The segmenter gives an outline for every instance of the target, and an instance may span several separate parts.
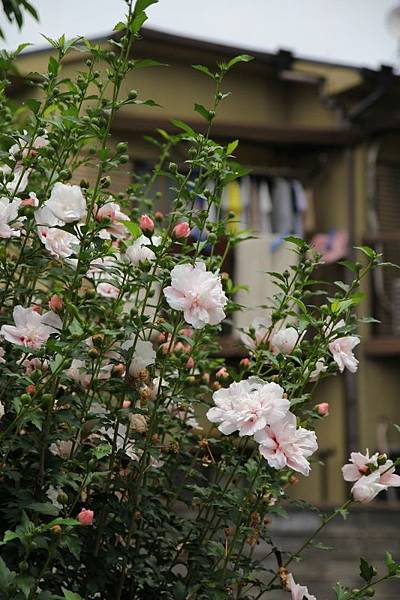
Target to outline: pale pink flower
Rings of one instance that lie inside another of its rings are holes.
[[[18,210],[21,204],[21,201],[18,197],[11,201],[5,197],[0,197],[0,238],[6,239],[12,237],[20,237],[21,233],[21,219],[18,219]]]
[[[94,511],[88,509],[82,508],[80,512],[77,516],[77,518],[79,522],[82,526],[91,526],[93,523],[94,515]]]
[[[353,353],[353,349],[361,342],[358,336],[346,336],[345,337],[339,338],[329,343],[329,349],[335,361],[339,368],[340,372],[343,372],[346,367],[350,372],[355,373],[358,367],[358,362]]]
[[[188,369],[192,369],[194,366],[195,365],[193,357],[189,357],[185,365],[186,368]]]
[[[95,259],[90,263],[86,276],[87,277],[98,283],[106,279],[113,278],[117,282],[122,280],[119,261],[120,255],[117,253],[115,254]]]
[[[290,354],[293,350],[298,342],[299,336],[297,330],[293,327],[286,327],[278,331],[271,336],[271,349],[274,354],[282,353],[283,354]]]
[[[351,482],[356,481],[369,472],[369,466],[367,465],[372,465],[377,468],[378,464],[377,460],[378,460],[379,453],[376,453],[370,457],[368,448],[365,455],[361,453],[357,452],[352,452],[350,456],[350,462],[342,467],[342,471],[344,480]]]
[[[128,259],[132,265],[137,266],[141,263],[146,262],[146,261],[150,262],[154,261],[156,257],[154,252],[148,246],[152,245],[156,247],[161,244],[161,237],[157,236],[152,236],[151,241],[147,236],[142,235],[134,241],[126,250],[126,255]]]
[[[223,309],[227,301],[225,294],[222,287],[220,276],[206,270],[204,262],[198,261],[194,266],[190,264],[176,265],[171,273],[171,286],[166,287],[163,291],[169,305],[172,309],[183,311],[185,320],[196,329],[202,329],[206,324],[215,325],[221,322],[225,317],[225,313]]]
[[[253,320],[250,327],[253,332],[245,331],[241,333],[241,340],[245,346],[251,350],[255,350],[259,346],[265,342],[271,328],[272,322],[270,317],[258,317]]]
[[[307,587],[296,583],[294,579],[292,574],[288,574],[287,583],[289,589],[291,593],[291,600],[316,600],[316,597],[310,594]]]
[[[41,208],[38,209],[35,214],[36,221],[38,225],[47,225],[51,227],[56,226],[62,226],[69,223],[82,221],[86,214],[86,201],[79,186],[75,185],[65,184],[58,182],[53,186],[50,197]]]
[[[220,423],[218,428],[223,434],[228,435],[238,430],[240,436],[251,435],[267,426],[285,418],[290,406],[289,401],[283,397],[284,391],[277,383],[267,383],[250,377],[250,379],[232,383],[229,387],[218,390],[213,394],[214,407],[209,410],[206,415],[209,421],[215,423]]]
[[[152,219],[146,214],[142,215],[141,214],[139,221],[139,225],[141,229],[144,233],[152,233],[154,230],[154,223]]]
[[[228,379],[229,377],[229,373],[226,367],[222,367],[217,371],[216,376],[216,378],[223,379]]]
[[[47,371],[48,369],[48,363],[46,360],[42,360],[37,357],[31,357],[23,360],[24,361],[20,364],[25,367],[25,370],[26,374],[30,375],[34,370],[40,370]]]
[[[13,314],[15,325],[2,325],[0,332],[6,340],[14,344],[28,348],[38,349],[46,342],[52,333],[58,333],[62,328],[62,321],[56,314],[51,311],[41,315],[31,308],[25,308],[19,305],[14,308]]]
[[[372,501],[381,491],[385,491],[390,487],[400,487],[400,476],[395,474],[395,466],[392,460],[387,460],[385,455],[381,457],[376,453],[370,457],[367,449],[365,456],[361,453],[351,453],[350,463],[343,466],[342,471],[345,481],[355,482],[351,490],[354,500],[364,503]],[[379,464],[381,458],[386,462]]]
[[[88,368],[85,362],[79,359],[73,359],[69,368],[64,371],[64,375],[71,379],[84,388],[88,388],[94,379],[99,380],[105,380],[110,378],[113,365],[104,361],[101,366],[95,378]]]
[[[188,237],[190,235],[191,231],[189,224],[186,222],[182,222],[174,226],[173,233],[174,237],[178,239],[184,239]]]
[[[103,205],[99,208],[95,207],[94,212],[96,220],[100,221],[105,220],[110,221],[105,230],[115,238],[122,238],[126,236],[127,230],[122,221],[129,221],[129,217],[121,211],[120,205],[111,201]]]
[[[296,426],[296,416],[288,411],[285,418],[278,421],[272,425],[256,432],[254,436],[256,440],[260,445],[259,451],[266,459],[269,465],[274,468],[279,470],[288,467],[307,476],[310,471],[310,465],[307,458],[313,454],[318,448],[315,432]]]
[[[117,299],[119,295],[120,289],[115,286],[111,284],[104,282],[100,282],[97,286],[96,290],[98,294],[106,298]]]
[[[7,191],[13,194],[19,193],[24,191],[28,184],[31,169],[27,169],[20,163],[16,163],[12,169],[9,165],[2,165],[0,168],[0,173],[3,173],[3,175],[9,175],[13,172],[13,180],[6,182],[6,187]]]
[[[75,235],[61,229],[54,227],[50,227],[38,226],[38,234],[40,239],[50,254],[58,258],[66,258],[77,252],[79,247],[79,240]]]
[[[321,359],[317,360],[314,370],[312,370],[309,377],[309,381],[312,382],[316,382],[323,373],[327,371],[327,365],[325,365],[325,361],[322,357]]]
[[[50,143],[47,137],[47,134],[43,136],[37,136],[32,142],[29,138],[26,131],[24,131],[24,135],[19,136],[18,142],[12,145],[9,149],[9,153],[10,157],[15,157],[21,151],[23,159],[28,156],[30,151],[32,153],[36,150],[46,146]]]

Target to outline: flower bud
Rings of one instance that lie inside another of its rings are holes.
[[[173,234],[176,239],[184,239],[188,237],[190,235],[191,231],[189,224],[187,222],[183,222],[176,225],[173,230]]]
[[[216,374],[217,379],[227,379],[229,378],[229,374],[228,370],[224,367],[223,367],[219,369]]]
[[[246,367],[248,367],[250,362],[249,358],[243,358],[240,362],[240,366],[248,368]]]
[[[132,413],[129,417],[130,427],[132,431],[134,431],[138,433],[144,433],[147,431],[148,427],[147,421],[145,416],[141,414],[137,413],[133,414]]]
[[[147,215],[145,214],[141,216],[139,220],[139,225],[141,229],[144,234],[152,234],[154,231],[154,224],[153,220]]]
[[[82,526],[89,526],[93,524],[94,513],[93,511],[88,509],[82,508],[82,509],[78,515],[77,518],[79,522]]]
[[[51,296],[48,305],[51,311],[57,312],[59,311],[64,307],[63,300],[59,295],[55,294]]]
[[[321,403],[317,405],[316,404],[315,409],[320,416],[328,416],[329,414],[329,404],[327,403]]]

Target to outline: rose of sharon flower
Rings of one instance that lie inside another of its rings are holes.
[[[84,508],[83,507],[77,517],[78,520],[81,525],[86,526],[90,526],[93,524],[94,512],[91,510]]]
[[[14,308],[13,314],[15,325],[3,325],[0,331],[1,335],[8,341],[14,344],[28,348],[38,349],[46,342],[52,333],[57,333],[62,327],[62,322],[59,316],[50,311],[41,315],[31,308],[25,308],[19,305]]]
[[[150,240],[147,236],[142,235],[136,239],[131,246],[128,247],[126,251],[126,255],[128,259],[132,265],[137,266],[141,263],[147,261],[152,262],[155,258],[155,253],[147,246],[152,245],[156,247],[161,244],[161,237],[157,236],[153,236]]]
[[[125,225],[121,222],[129,220],[129,217],[121,211],[120,205],[111,201],[103,205],[99,208],[95,207],[94,212],[96,220],[101,221],[106,220],[110,223],[99,234],[101,238],[109,237],[109,234],[118,239],[125,237],[127,233]],[[107,232],[105,236],[103,232]]]
[[[254,319],[251,324],[251,329],[254,330],[253,336],[250,335],[250,332],[246,331],[241,333],[241,340],[245,346],[251,350],[255,350],[260,344],[264,343],[269,332],[272,322],[270,318],[259,317]]]
[[[138,340],[135,348],[133,356],[130,363],[129,370],[129,375],[135,376],[139,372],[147,368],[150,364],[154,364],[156,359],[156,353],[150,341],[146,341]],[[128,350],[134,345],[134,340],[128,340],[122,344],[122,350]]]
[[[66,258],[77,252],[79,245],[79,239],[74,235],[61,229],[54,227],[50,227],[38,226],[38,234],[40,239],[50,254],[58,258]]]
[[[104,282],[100,282],[97,286],[96,290],[99,295],[106,298],[117,299],[119,295],[120,289],[115,286],[109,283]]]
[[[329,343],[329,349],[333,357],[339,368],[340,372],[343,372],[346,367],[350,372],[355,373],[358,367],[358,361],[355,357],[352,351],[360,342],[359,336],[347,336],[345,337],[339,338]]]
[[[315,382],[319,379],[320,375],[327,371],[327,365],[325,365],[325,361],[322,357],[321,359],[317,360],[314,370],[312,370],[309,377],[309,381],[311,382]]]
[[[274,354],[282,353],[283,354],[290,354],[293,350],[297,343],[299,338],[299,335],[297,331],[294,327],[287,327],[282,329],[281,329],[272,335],[271,340],[271,349]]]
[[[36,221],[39,225],[58,226],[62,226],[67,223],[78,222],[82,220],[86,214],[86,201],[79,186],[76,185],[64,184],[58,181],[53,187],[50,197],[41,208],[37,210],[35,215]]]
[[[345,481],[355,482],[351,490],[354,500],[364,503],[372,501],[381,491],[385,491],[390,487],[400,487],[400,476],[395,474],[395,467],[393,461],[387,460],[385,456],[380,457],[377,453],[370,457],[367,449],[365,456],[361,453],[351,453],[350,463],[343,466],[342,471]],[[383,461],[383,464],[378,464]]]
[[[294,579],[292,574],[288,574],[287,583],[289,589],[291,593],[291,600],[317,600],[316,597],[310,594],[307,587],[296,583]]]
[[[307,476],[310,471],[310,465],[307,459],[310,456],[318,449],[317,441],[315,432],[296,426],[296,416],[289,411],[285,418],[268,427],[256,432],[254,436],[256,440],[260,445],[259,451],[266,459],[269,465],[274,468],[279,470],[288,467]]]
[[[210,422],[220,423],[218,428],[223,434],[228,435],[238,430],[240,436],[251,435],[271,424],[283,419],[289,410],[289,401],[283,397],[284,391],[277,383],[267,383],[251,378],[237,383],[233,383],[227,388],[223,388],[213,393],[213,399],[216,406],[207,411],[207,417]]]
[[[23,192],[26,188],[28,184],[29,176],[32,169],[26,169],[21,163],[17,163],[13,168],[8,165],[2,165],[0,168],[0,172],[4,175],[8,175],[13,174],[13,180],[6,182],[6,189],[12,194]]]
[[[0,197],[0,238],[7,239],[11,237],[20,237],[21,233],[20,228],[21,222],[18,218],[18,210],[21,204],[21,200],[18,197],[11,201],[5,197]],[[9,224],[13,222],[13,226]]]
[[[163,291],[169,305],[172,309],[183,311],[186,322],[190,324],[196,329],[202,329],[206,324],[215,325],[221,322],[225,317],[225,313],[223,309],[227,301],[221,282],[220,276],[207,271],[204,263],[198,260],[195,265],[187,264],[179,265],[175,266],[171,273],[171,286],[166,287]]]

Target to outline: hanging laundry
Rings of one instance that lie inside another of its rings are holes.
[[[293,179],[291,183],[292,187],[294,206],[294,232],[296,236],[303,237],[304,235],[304,214],[307,209],[307,199],[304,188],[301,182]]]
[[[241,223],[243,228],[247,229],[251,227],[251,208],[253,188],[254,178],[249,176],[245,176],[240,179],[240,186],[241,208]]]
[[[293,232],[294,220],[291,185],[289,181],[281,177],[277,177],[274,181],[272,193],[272,217],[273,231],[282,234],[287,235]]]
[[[333,263],[347,256],[348,252],[348,233],[345,231],[340,231],[332,230],[327,234],[318,234],[313,237],[311,241],[311,245],[321,256],[324,262],[328,264]]]
[[[241,225],[240,223],[242,215],[242,202],[240,190],[240,184],[236,180],[227,184],[227,185],[224,189],[224,197],[223,204],[226,208],[227,213],[232,212],[234,216],[231,223],[230,222],[229,229],[232,231],[236,231],[240,229]]]
[[[259,199],[260,221],[259,227],[260,233],[265,234],[272,232],[272,224],[271,220],[272,214],[272,201],[269,186],[266,180],[262,180],[259,185],[258,192]]]

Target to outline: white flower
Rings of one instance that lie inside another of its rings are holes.
[[[318,380],[321,374],[327,371],[327,365],[325,365],[325,361],[322,357],[321,359],[317,360],[314,370],[312,370],[310,374],[309,379],[310,382],[314,382]]]
[[[259,451],[266,459],[269,465],[277,470],[282,469],[286,466],[305,475],[309,475],[310,467],[309,463],[306,459],[314,453],[318,448],[315,432],[296,426],[296,417],[293,413],[288,412],[285,418],[268,427],[255,433],[254,437],[260,445]]]
[[[10,157],[14,157],[17,153],[21,152],[24,159],[29,153],[29,146],[30,148],[30,152],[34,152],[35,150],[39,149],[48,145],[47,131],[44,136],[37,136],[32,143],[28,136],[27,131],[24,131],[24,135],[18,136],[18,142],[14,144],[10,147],[9,152]]]
[[[40,239],[50,254],[59,258],[66,258],[77,252],[79,245],[79,239],[74,235],[61,229],[54,227],[50,227],[38,226],[38,234]]]
[[[13,172],[13,179],[6,183],[6,190],[12,194],[23,192],[26,188],[28,184],[29,176],[32,169],[27,169],[21,164],[17,163],[13,169],[8,165],[2,165],[0,168],[0,173],[3,173],[3,175],[8,175]]]
[[[99,295],[106,298],[117,299],[119,295],[120,289],[115,286],[111,284],[104,282],[100,282],[97,286],[96,290]]]
[[[69,223],[82,221],[86,214],[86,201],[79,186],[76,185],[64,184],[58,181],[53,187],[50,197],[41,208],[36,211],[35,215],[36,221],[39,225],[58,226],[62,226]]]
[[[163,291],[169,305],[172,309],[183,311],[186,322],[190,324],[196,329],[202,329],[206,324],[215,325],[221,322],[225,317],[224,307],[227,301],[225,294],[222,287],[220,276],[207,271],[204,262],[198,261],[194,266],[190,264],[176,265],[171,273],[171,286],[166,287]]]
[[[299,337],[297,330],[293,327],[286,327],[273,334],[271,338],[271,349],[273,353],[278,354],[278,353],[289,354],[292,352],[298,341]]]
[[[218,428],[223,434],[228,435],[238,430],[240,436],[251,435],[270,424],[283,419],[288,412],[290,404],[288,400],[283,397],[284,391],[277,383],[267,383],[252,378],[236,383],[232,383],[227,389],[223,388],[213,393],[213,399],[216,406],[207,411],[207,417],[210,422],[220,423]]]
[[[21,200],[18,197],[11,201],[5,197],[0,197],[0,238],[9,238],[13,236],[20,237],[21,233],[20,229],[21,219],[18,219],[18,210],[21,204]],[[10,223],[14,223],[11,226]]]
[[[291,600],[316,600],[316,597],[310,594],[307,587],[296,583],[294,579],[292,574],[288,574],[287,583],[289,589],[291,593]]]
[[[358,365],[358,361],[355,357],[352,351],[360,342],[359,336],[347,336],[345,337],[339,338],[329,343],[328,347],[341,372],[346,368],[353,373],[357,372]]]
[[[260,317],[254,319],[251,324],[251,329],[255,331],[250,336],[250,332],[246,331],[242,332],[240,337],[243,344],[251,350],[255,350],[260,344],[264,343],[269,332],[272,323],[271,318],[266,318]]]
[[[28,348],[36,349],[41,347],[47,340],[52,333],[57,333],[62,327],[62,322],[59,316],[51,311],[41,315],[31,308],[25,308],[19,305],[14,308],[13,315],[15,325],[2,325],[0,332],[6,340],[14,344]]]
[[[103,362],[98,372],[94,378],[93,374],[88,369],[85,361],[78,359],[73,359],[69,368],[64,371],[64,375],[76,382],[84,388],[88,388],[93,380],[104,380],[110,378],[113,366],[111,363]]]
[[[385,485],[380,483],[380,478],[381,480],[379,469],[370,474],[362,477],[355,483],[351,490],[354,500],[363,503],[367,503],[373,500],[381,491],[384,491],[389,487]]]
[[[156,357],[156,353],[150,341],[146,341],[138,340],[130,363],[129,370],[130,375],[134,376],[140,371],[144,370],[150,365],[155,363]],[[134,340],[128,340],[122,344],[122,350],[129,350],[134,344]]]
[[[155,253],[147,246],[152,245],[156,247],[161,244],[161,237],[157,236],[152,236],[151,241],[147,236],[142,235],[136,239],[131,246],[128,247],[126,251],[126,255],[132,265],[137,266],[141,263],[147,261],[152,262],[155,258]]]

